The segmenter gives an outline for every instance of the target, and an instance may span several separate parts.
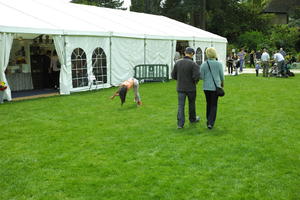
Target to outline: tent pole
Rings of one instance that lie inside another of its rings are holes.
[[[67,55],[66,50],[67,52],[66,47],[67,43],[66,42],[66,37],[67,36],[63,35],[64,41],[64,62],[66,69],[67,67]],[[72,73],[72,68],[71,71]]]
[[[110,33],[109,40],[109,56],[110,54],[109,58],[110,72],[110,84],[112,87],[112,33]]]
[[[146,36],[144,36],[144,64],[146,64],[146,44],[147,46]]]
[[[172,50],[174,50],[174,42],[176,41],[172,40],[171,41],[171,66],[169,66],[169,70],[170,68],[168,76],[170,77],[170,74],[173,69],[174,63],[174,53],[176,53]]]

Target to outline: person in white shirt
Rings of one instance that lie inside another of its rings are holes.
[[[261,56],[261,62],[263,63],[261,63],[263,70],[263,77],[268,77],[269,75],[269,65],[270,57],[268,53],[266,47],[265,49],[264,47],[263,52]]]
[[[274,54],[274,59],[277,64],[278,70],[277,76],[284,76],[284,58],[282,54],[278,51],[276,51],[278,52]]]
[[[51,58],[50,68],[50,72],[52,76],[52,82],[54,83],[52,83],[55,89],[58,89],[59,87],[59,79],[60,65],[58,57],[56,52],[54,49],[53,54]]]

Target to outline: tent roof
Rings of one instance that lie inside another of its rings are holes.
[[[168,39],[206,41],[227,42],[226,38],[211,33],[163,16],[154,15],[99,7],[75,4],[61,0],[8,0],[0,0],[0,32],[23,33],[46,34],[52,34],[96,36],[115,36],[137,38]]]

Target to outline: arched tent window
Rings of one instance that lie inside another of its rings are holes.
[[[200,47],[198,49],[197,47],[196,54],[196,62],[199,66],[200,65],[202,64],[202,60],[203,56],[202,55],[202,51]]]
[[[73,88],[88,86],[88,82],[87,65],[86,54],[83,49],[79,48],[75,48],[77,49],[74,49],[71,56],[72,70],[72,80]]]
[[[209,47],[206,47],[204,53],[204,61],[206,61],[208,59],[206,53],[206,49]]]
[[[93,75],[95,76],[96,80],[96,81],[100,81],[103,83],[107,83],[107,60],[106,55],[102,48],[96,48],[93,53],[92,58]]]

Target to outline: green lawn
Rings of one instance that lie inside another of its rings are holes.
[[[197,111],[201,118],[200,124],[187,124],[183,130],[176,130],[177,96],[174,82],[141,84],[140,91],[144,105],[137,108],[133,101],[133,91],[129,92],[126,103],[121,108],[119,98],[112,101],[109,98],[117,88],[106,89],[95,92],[76,93],[68,96],[60,96],[0,104],[0,200],[29,200],[38,199],[61,200],[68,199],[93,200],[98,199],[129,200],[159,199],[164,200],[255,200],[300,200],[300,74],[292,78],[262,78],[253,74],[226,77],[225,84],[226,96],[220,99],[217,119],[214,129],[208,130],[205,125],[205,104],[201,81],[198,86]]]

